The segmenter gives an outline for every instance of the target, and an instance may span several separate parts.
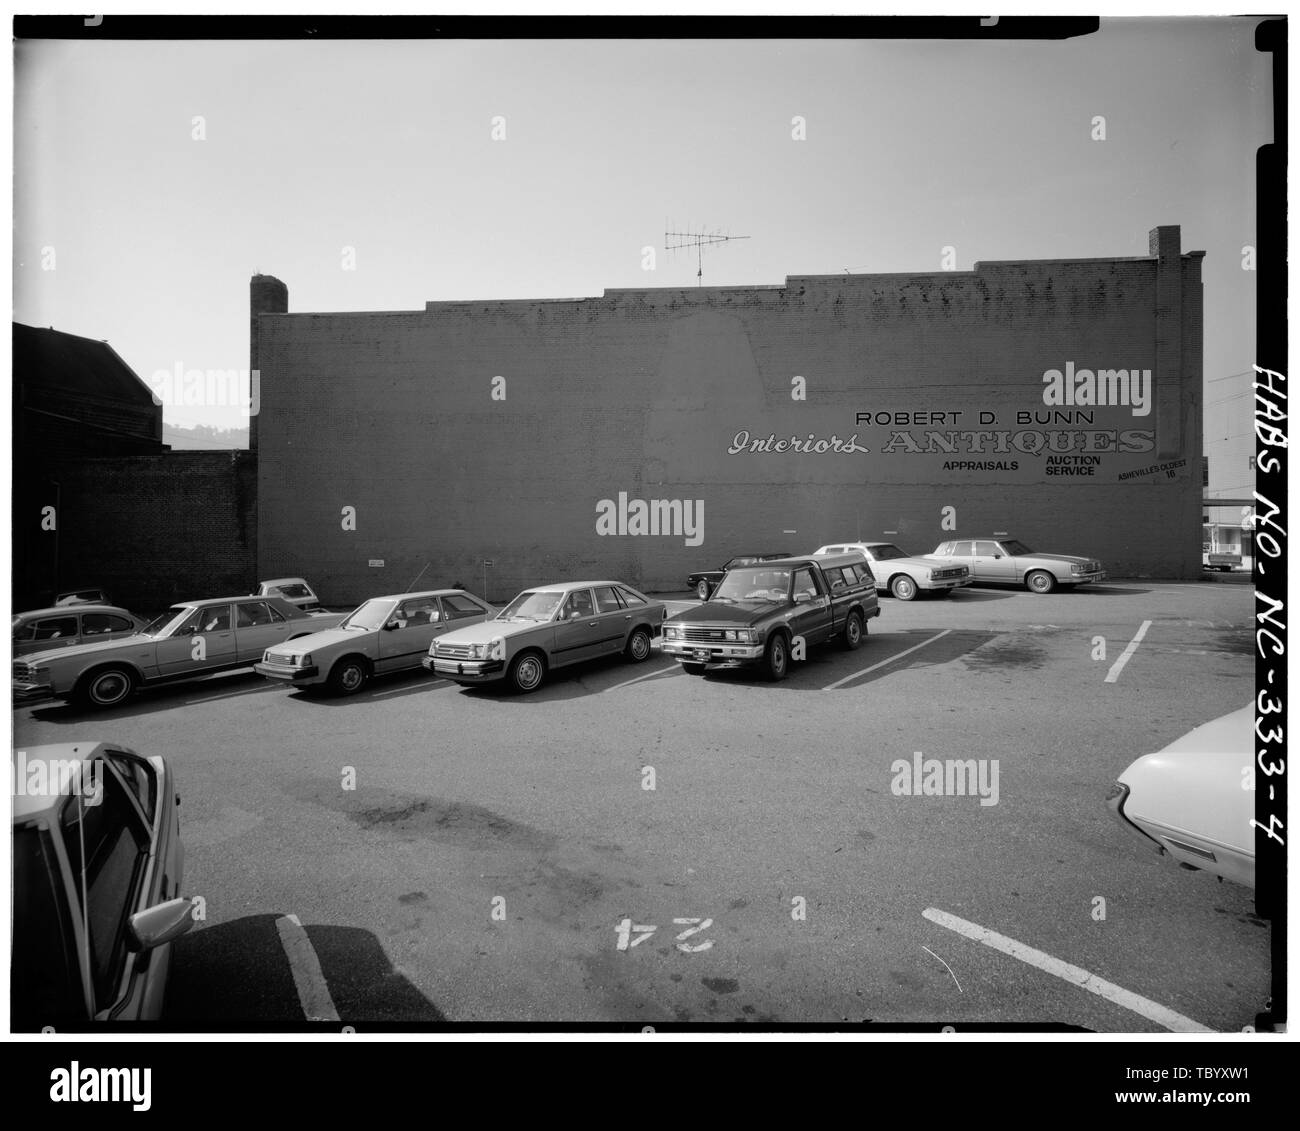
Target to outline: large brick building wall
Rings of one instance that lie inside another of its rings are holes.
[[[254,279],[254,353],[262,380],[258,427],[259,573],[310,576],[328,600],[340,603],[403,588],[428,561],[422,585],[458,581],[481,590],[486,558],[488,596],[503,600],[525,585],[569,577],[614,575],[650,590],[680,590],[687,573],[747,550],[805,552],[831,540],[884,538],[921,553],[948,537],[1006,531],[1038,548],[1097,555],[1115,576],[1199,577],[1202,350],[1201,252],[1181,253],[1177,226],[1153,229],[1149,257],[977,263],[971,272],[791,277],[780,287],[609,290],[597,299],[428,303],[424,311],[369,313],[258,313],[257,304],[275,280]],[[637,500],[676,503],[674,532],[638,533]],[[1112,372],[1085,403],[1099,369]]]

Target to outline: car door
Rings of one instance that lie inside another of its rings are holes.
[[[259,661],[266,650],[287,640],[295,627],[277,610],[265,601],[238,602],[234,607],[236,647],[239,659],[251,663]]]
[[[96,803],[75,794],[64,807],[61,819],[61,838],[74,881],[74,904],[86,932],[94,1013],[100,1020],[129,993],[136,966],[127,944],[127,925],[132,914],[144,909],[146,875],[152,841],[150,830],[141,806],[104,759],[96,760],[93,777],[103,789]],[[81,902],[84,887],[85,903]]]
[[[550,659],[554,667],[590,659],[601,652],[601,621],[597,614],[591,591],[587,588],[571,591],[561,605],[555,631],[553,653]]]
[[[621,652],[626,644],[633,616],[619,596],[615,585],[593,587],[593,591],[600,634],[599,650],[603,655]]]
[[[158,674],[163,677],[174,677],[234,666],[239,663],[230,605],[203,606],[193,610],[169,637],[155,644]]]
[[[811,568],[805,566],[795,570],[792,581],[791,595],[795,608],[788,622],[793,633],[803,637],[807,644],[820,643],[828,637],[831,629],[830,618],[830,601],[818,573]]]
[[[1010,583],[1016,580],[1014,558],[1006,554],[1000,544],[991,540],[975,540],[972,561],[972,572],[977,580],[995,583]]]
[[[389,618],[386,626],[379,631],[376,672],[393,671],[418,666],[428,652],[434,638],[443,625],[443,615],[437,596],[409,597],[399,603]],[[394,622],[398,627],[389,628]]]

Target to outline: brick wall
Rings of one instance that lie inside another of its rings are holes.
[[[1005,531],[1039,548],[1097,555],[1119,576],[1199,577],[1201,410],[1200,257],[1178,253],[1176,228],[1160,229],[1150,258],[981,263],[968,273],[797,277],[774,287],[617,290],[585,300],[433,303],[423,311],[363,314],[265,314],[256,320],[263,407],[259,423],[259,573],[307,575],[337,604],[404,588],[427,561],[422,586],[462,581],[482,591],[481,559],[490,558],[488,597],[505,600],[524,585],[580,576],[614,576],[652,590],[681,590],[687,573],[747,550],[805,552],[832,540],[884,538],[921,553],[955,533],[941,527],[941,507],[956,507],[956,536]],[[1150,415],[1135,418],[1130,406],[1089,407],[1093,420],[1056,421],[1043,400],[1043,373],[1072,361],[1079,367],[1151,369],[1156,379]],[[622,492],[634,499],[704,500],[703,542],[689,547],[684,536],[599,536],[596,505]],[[1045,453],[975,451],[1028,431],[1072,433],[1085,427],[1117,438],[1127,430],[1146,437],[1146,451],[1101,453],[1088,476],[1047,476]],[[742,429],[757,437],[856,437],[870,453],[729,452]],[[946,413],[936,428],[882,426],[856,424],[858,413]],[[952,438],[985,424],[1004,439]],[[806,401],[791,400],[794,376],[807,380]],[[344,530],[343,508],[355,508],[355,531]],[[506,400],[491,397],[497,375],[505,379]],[[1179,460],[1182,466],[1146,475],[1153,466]]]
[[[249,593],[256,584],[253,531],[256,491],[256,458],[243,451],[184,451],[155,456],[81,460],[66,464],[60,486],[58,542],[58,588],[102,584],[117,602],[144,616],[182,599]]]

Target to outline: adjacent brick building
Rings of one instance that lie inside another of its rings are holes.
[[[613,575],[650,590],[680,590],[687,573],[747,550],[804,552],[831,540],[884,538],[920,553],[951,537],[1005,531],[1034,547],[1099,556],[1114,575],[1194,579],[1200,572],[1202,353],[1201,252],[1181,252],[1178,227],[1153,229],[1148,257],[981,262],[968,272],[790,277],[780,286],[619,289],[591,299],[431,302],[420,312],[290,313],[283,283],[260,275],[253,284],[253,357],[262,382],[258,422],[258,573],[307,575],[333,603],[401,589],[429,562],[421,584],[465,582],[488,595],[503,600],[525,585],[568,577]]]

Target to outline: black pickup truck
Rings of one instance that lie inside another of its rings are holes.
[[[802,649],[837,637],[849,650],[858,648],[867,634],[867,621],[880,614],[873,575],[863,554],[853,553],[822,557],[788,557],[731,568],[706,603],[664,621],[662,652],[678,658],[687,674],[702,675],[711,667],[760,666],[770,680],[785,679],[791,659],[802,654]]]
[[[687,581],[687,588],[694,591],[701,601],[707,601],[715,588],[729,570],[742,566],[750,565],[760,562],[781,559],[789,556],[785,553],[738,555],[730,559],[720,569],[694,572],[689,575]]]

